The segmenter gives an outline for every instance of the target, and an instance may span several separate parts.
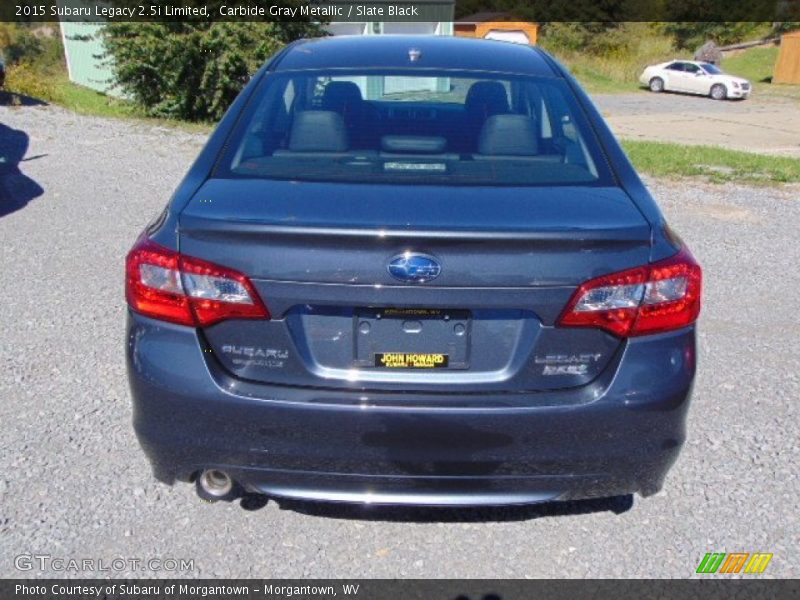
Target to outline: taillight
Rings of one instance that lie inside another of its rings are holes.
[[[174,251],[163,247],[143,237],[136,244],[129,253],[126,260],[126,296],[128,304],[134,311],[153,318],[191,326],[207,326],[226,319],[269,319],[269,313],[248,278],[239,272],[195,258],[181,255]]]
[[[600,328],[622,337],[638,336],[681,328],[695,322],[700,312],[701,302],[702,273],[700,267],[686,248],[676,255],[649,265],[607,275],[584,282],[573,295],[557,323],[559,326],[590,327]]]

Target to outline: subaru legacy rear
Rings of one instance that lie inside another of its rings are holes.
[[[438,37],[377,36],[300,41],[285,48],[257,73],[232,105],[161,215],[145,228],[126,259],[127,359],[136,433],[159,481],[194,481],[201,498],[216,500],[252,494],[317,501],[427,505],[501,505],[658,492],[684,441],[686,416],[695,372],[695,324],[700,308],[701,270],[684,243],[674,234],[588,96],[558,63],[540,49],[508,43]]]

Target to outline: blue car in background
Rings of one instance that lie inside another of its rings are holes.
[[[160,481],[194,481],[203,499],[230,499],[246,493],[319,501],[450,506],[501,505],[658,492],[682,445],[696,364],[695,329],[701,301],[701,271],[686,245],[674,234],[591,101],[565,69],[540,49],[501,42],[439,37],[374,36],[301,41],[288,46],[259,71],[228,111],[162,214],[145,229],[127,257],[127,359],[136,433]]]

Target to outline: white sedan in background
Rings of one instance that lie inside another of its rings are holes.
[[[717,100],[731,99],[736,98],[741,99],[748,98],[753,88],[748,80],[727,74],[714,65],[704,62],[681,60],[674,60],[647,67],[639,78],[640,82],[654,92],[670,91],[706,95]]]

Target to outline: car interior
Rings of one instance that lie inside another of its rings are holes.
[[[559,178],[570,182],[595,180],[597,171],[560,90],[551,85],[527,81],[474,80],[454,78],[369,76],[361,78],[362,85],[351,80],[313,75],[296,75],[269,87],[233,160],[232,174],[286,178],[311,178],[329,176],[360,179],[364,175],[410,179],[443,175],[461,182],[506,180],[512,183],[532,177],[536,180],[547,179],[547,172],[560,172]],[[374,99],[365,99],[363,82],[366,78],[368,89],[376,79],[385,91],[373,94]],[[390,85],[404,90],[386,93]]]

